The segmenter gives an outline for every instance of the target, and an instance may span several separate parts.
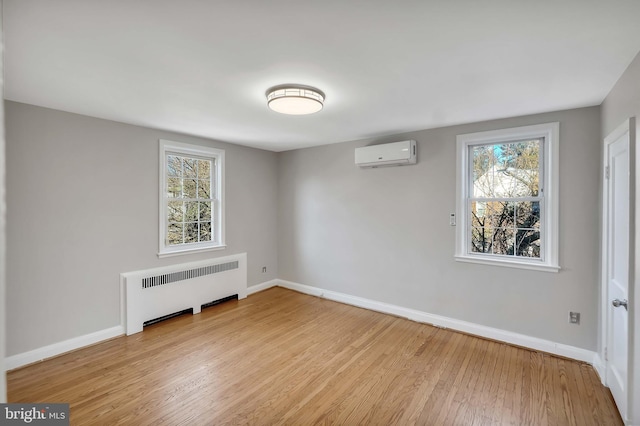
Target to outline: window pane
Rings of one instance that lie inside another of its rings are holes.
[[[201,222],[200,225],[200,241],[211,241],[212,237],[211,232],[211,222]]]
[[[168,204],[168,222],[184,222],[184,203],[180,201],[169,201]]]
[[[185,198],[196,198],[197,196],[196,187],[197,183],[196,179],[184,179],[183,182],[183,193]]]
[[[489,217],[487,209],[487,202],[471,202],[471,227],[481,227],[485,226],[489,224]]]
[[[516,212],[516,226],[519,228],[540,228],[540,202],[518,202]]]
[[[182,172],[181,157],[177,156],[169,155],[167,157],[167,176],[181,176]]]
[[[521,142],[472,147],[473,169],[473,198],[507,198],[531,196],[538,196],[539,190],[539,164],[540,140],[534,140]]]
[[[211,167],[211,163],[213,163],[209,160],[198,160],[198,167],[197,176],[202,179],[209,179],[210,177]]]
[[[540,234],[539,230],[529,229],[518,229],[516,236],[516,255],[525,257],[540,258]]]
[[[504,165],[505,170],[509,172],[512,180],[511,187],[518,196],[537,196],[539,192],[539,176],[540,164],[539,159],[541,140],[531,140],[503,145]]]
[[[471,225],[475,227],[510,227],[514,226],[515,207],[516,203],[503,201],[488,201],[484,202],[471,202]]]
[[[200,179],[199,181],[198,179],[198,198],[203,199],[209,199],[214,198],[211,196],[210,189],[210,184],[209,180],[204,180]]]
[[[202,221],[211,221],[211,202],[200,202],[199,205],[200,209],[199,220]]]
[[[514,229],[508,228],[498,228],[494,230],[493,239],[493,245],[492,249],[494,254],[509,255],[513,255],[514,253],[515,232]]]
[[[198,242],[198,223],[185,223],[184,226],[184,243],[193,243]]]
[[[197,175],[197,164],[198,160],[191,158],[183,157],[183,173],[184,177],[196,177]]]
[[[472,148],[473,168],[473,197],[479,198],[490,197],[494,197],[494,191],[493,174],[495,157],[494,154],[494,148],[493,144],[488,146],[478,146]]]
[[[168,244],[170,245],[183,244],[183,223],[176,223],[168,225],[168,235],[167,233]]]
[[[487,203],[490,216],[490,222],[493,227],[514,227],[515,203],[511,202],[496,201],[492,201]]]
[[[491,230],[486,228],[479,228],[475,227],[472,228],[471,251],[478,253],[490,253],[492,244],[491,235]]]
[[[172,198],[178,198],[182,197],[182,179],[174,177],[167,178],[167,197]]]
[[[199,209],[198,202],[186,202],[185,205],[185,222],[195,222],[198,220],[199,214]]]

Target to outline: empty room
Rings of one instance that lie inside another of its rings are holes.
[[[470,425],[640,425],[640,286],[640,195],[637,119],[640,114],[640,2],[635,0],[337,1],[2,0],[2,104],[0,111],[0,424],[145,425],[283,424]]]

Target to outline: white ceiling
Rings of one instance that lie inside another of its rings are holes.
[[[189,134],[276,151],[381,136],[422,129],[600,104],[640,48],[640,0],[597,0],[417,0],[237,0],[231,1],[171,0],[4,0],[5,70],[5,99],[107,119]],[[285,82],[316,86],[327,94],[323,111],[309,116],[284,116],[268,110],[264,93],[268,88]]]

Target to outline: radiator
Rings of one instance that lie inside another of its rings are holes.
[[[126,327],[126,334],[130,335],[142,331],[145,322],[187,310],[193,309],[193,314],[200,313],[202,306],[221,299],[236,295],[240,299],[247,298],[247,271],[246,252],[242,254],[145,270],[122,273],[120,277],[123,290],[123,307],[124,315],[123,322]]]

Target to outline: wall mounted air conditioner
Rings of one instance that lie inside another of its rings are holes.
[[[355,148],[355,164],[363,168],[415,164],[416,162],[416,141],[412,140],[398,142],[378,145]]]

